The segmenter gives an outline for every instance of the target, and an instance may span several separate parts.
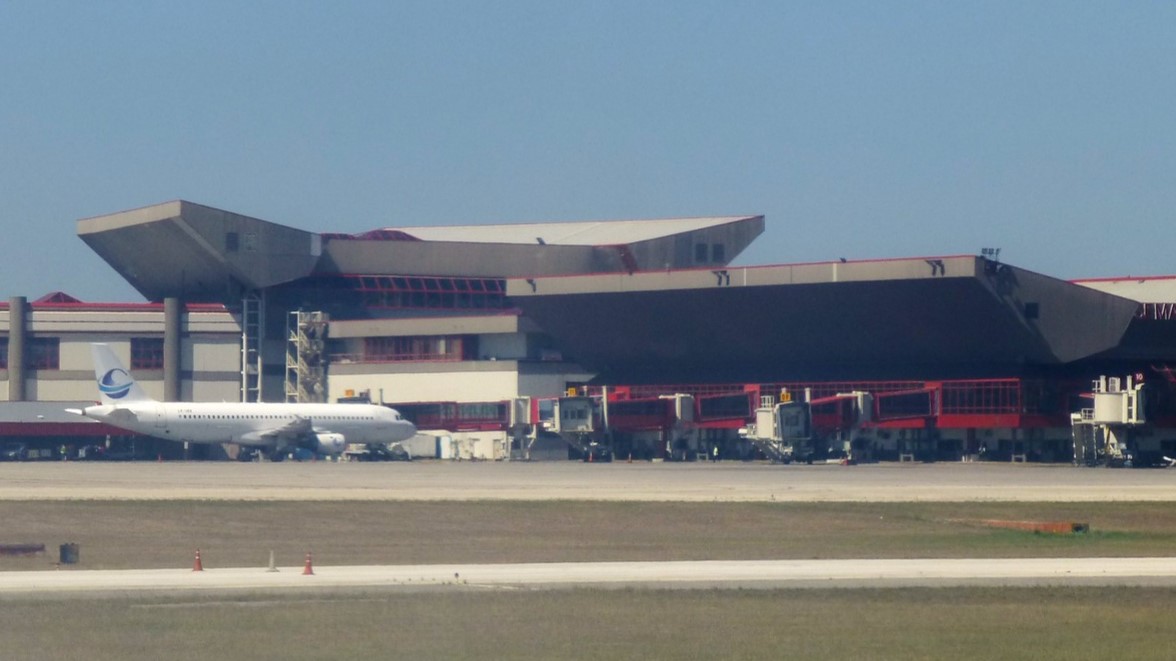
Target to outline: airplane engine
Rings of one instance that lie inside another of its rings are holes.
[[[315,435],[316,441],[315,451],[321,454],[339,454],[345,449],[346,443],[344,435],[336,433],[319,433]]]

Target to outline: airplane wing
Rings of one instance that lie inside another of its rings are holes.
[[[310,418],[297,417],[293,420],[279,427],[249,432],[240,436],[236,441],[246,445],[259,446],[280,447],[297,444],[308,437],[314,432]]]
[[[260,432],[259,435],[263,438],[275,440],[281,438],[299,438],[307,436],[313,432],[312,422],[309,418],[297,417],[294,420],[280,427]]]
[[[236,442],[246,445],[269,447],[279,454],[291,447],[306,448],[322,454],[339,454],[346,448],[344,435],[314,428],[311,418],[296,417],[280,427],[250,432],[239,437]]]

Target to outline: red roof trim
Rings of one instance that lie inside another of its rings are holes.
[[[145,302],[141,303],[126,303],[114,302],[110,303],[72,302],[34,302],[30,304],[31,310],[92,311],[162,311],[164,307],[162,303]],[[184,305],[184,310],[188,312],[229,312],[223,304],[205,303],[189,303]],[[2,301],[0,305],[0,310],[8,310],[10,306],[9,301]]]
[[[62,291],[55,291],[57,292],[51,292],[33,302],[35,303],[81,303],[82,301]]]

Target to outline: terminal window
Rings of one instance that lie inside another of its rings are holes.
[[[8,369],[8,346],[9,340],[7,336],[0,338],[0,369]]]
[[[131,370],[162,369],[164,361],[164,338],[137,337],[139,338],[131,338]]]
[[[469,360],[474,357],[476,350],[476,336],[406,336],[402,337],[365,337],[363,362],[404,362],[408,361],[437,362]]]
[[[339,288],[358,292],[364,307],[382,309],[424,308],[429,309],[503,309],[508,307],[505,297],[505,281],[500,279],[445,277],[419,277],[363,275],[319,280],[316,284],[326,292],[337,293]]]
[[[32,369],[45,370],[59,370],[59,338],[53,337],[33,337],[28,344],[28,367]]]

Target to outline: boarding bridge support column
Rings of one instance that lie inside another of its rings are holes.
[[[517,446],[518,450],[517,457],[526,460],[531,460],[530,452],[538,437],[538,430],[540,423],[537,418],[537,406],[532,408],[532,397],[516,397],[511,401],[510,408],[509,432],[512,449]],[[515,452],[507,452],[507,460],[515,458]]]
[[[182,305],[180,299],[173,297],[168,297],[163,300],[164,310],[163,374],[164,396],[165,401],[181,401],[181,354],[180,350],[181,342],[181,329]]]
[[[11,297],[9,304],[9,337],[7,361],[9,376],[9,401],[26,401],[25,352],[25,343],[27,331],[26,315],[27,302],[24,296]]]

